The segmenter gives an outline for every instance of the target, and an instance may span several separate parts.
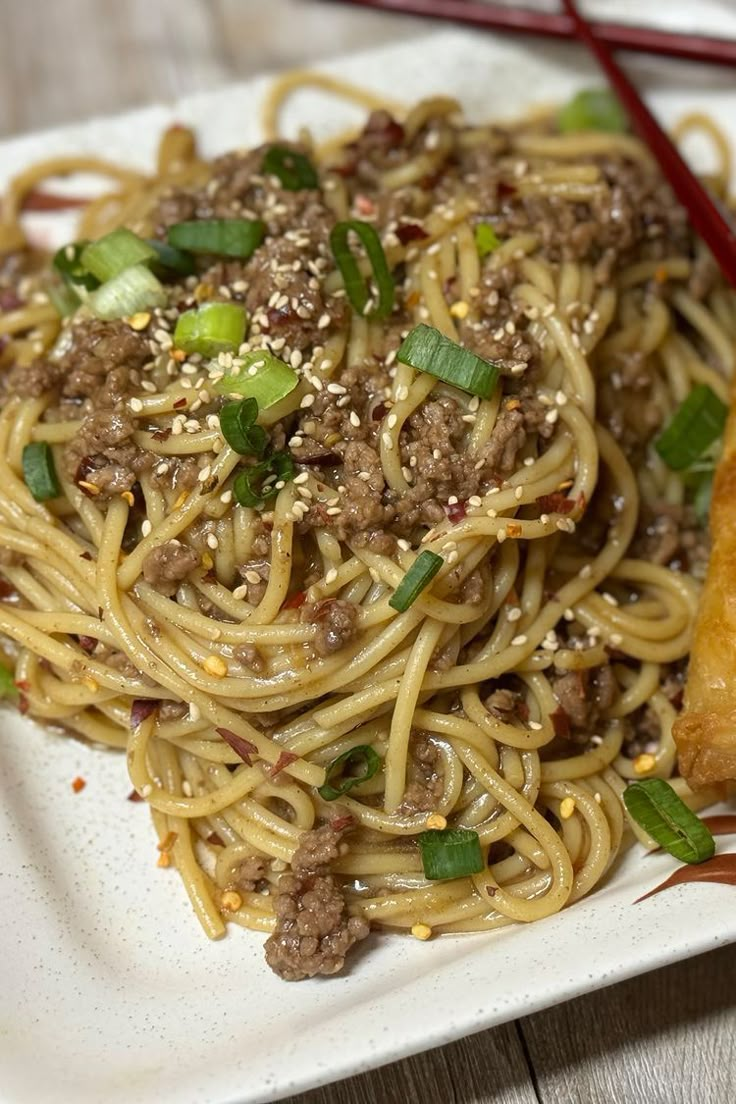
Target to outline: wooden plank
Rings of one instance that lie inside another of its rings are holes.
[[[228,79],[228,70],[220,49],[219,29],[209,15],[206,0],[120,0],[104,5],[98,0],[21,0],[3,5],[0,39],[0,133],[6,134],[58,124],[80,118],[109,113],[215,86]]]
[[[521,1027],[543,1104],[603,1104],[645,1101],[649,1104],[721,1104],[733,1098],[736,1087],[736,946],[730,946],[622,983],[522,1020]]]
[[[527,1066],[518,1033],[512,1023],[349,1079],[284,1100],[284,1104],[412,1104],[537,1104],[537,1098]]]

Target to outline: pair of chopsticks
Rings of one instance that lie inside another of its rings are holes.
[[[711,38],[682,36],[641,27],[588,22],[578,11],[574,0],[562,0],[564,14],[550,14],[465,0],[347,0],[362,6],[399,12],[427,15],[482,27],[540,33],[548,36],[580,39],[596,57],[629,116],[632,125],[659,163],[676,196],[688,213],[693,227],[708,246],[727,280],[736,288],[736,233],[732,224],[687,165],[675,146],[651,113],[612,55],[611,48],[618,47],[736,66],[736,42]]]
[[[559,39],[570,39],[576,37],[574,20],[569,14],[537,11],[511,5],[487,3],[482,0],[341,0],[357,6],[384,11],[428,17],[479,28],[532,34]],[[675,34],[653,28],[600,21],[592,24],[596,37],[615,49],[623,49],[736,68],[736,41],[707,36]]]

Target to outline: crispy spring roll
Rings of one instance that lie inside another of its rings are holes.
[[[723,455],[715,476],[710,518],[713,546],[695,629],[685,694],[685,709],[674,725],[674,735],[678,750],[680,772],[692,788],[728,781],[736,781],[736,402],[732,401],[732,407],[725,431]]]

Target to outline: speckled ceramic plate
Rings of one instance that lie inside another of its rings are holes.
[[[633,900],[667,875],[672,859],[632,852],[594,896],[545,921],[488,935],[445,938],[428,943],[374,935],[345,976],[287,986],[264,967],[261,936],[237,930],[218,945],[203,938],[175,873],[157,869],[153,834],[145,807],[129,803],[124,759],[51,734],[5,713],[0,720],[0,956],[3,998],[0,1014],[0,1101],[4,1104],[246,1104],[270,1100],[415,1052],[736,938],[733,888],[689,885],[635,906]],[[475,116],[509,115],[535,101],[563,98],[593,76],[575,48],[530,49],[506,39],[444,34],[413,44],[331,64],[325,68],[408,100],[434,91],[458,94]],[[196,125],[209,152],[258,140],[257,110],[266,82],[260,81],[162,107],[15,140],[0,146],[0,178],[53,151],[95,151],[146,167],[151,165],[157,134],[173,118]],[[711,109],[736,140],[736,95],[731,74],[667,68],[638,58],[635,71],[651,84],[653,101],[666,119],[694,106]],[[308,119],[322,132],[342,127],[355,113],[316,93],[306,93],[288,110],[290,128]],[[697,25],[729,33],[728,5],[700,0]],[[76,796],[69,785],[78,774],[88,785]],[[680,29],[696,7],[683,1]],[[730,8],[731,33],[736,35],[736,16]],[[602,3],[606,15],[621,4]]]

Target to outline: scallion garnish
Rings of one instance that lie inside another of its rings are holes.
[[[139,264],[125,269],[89,295],[88,306],[97,317],[104,320],[112,320],[129,316],[146,309],[164,306],[166,302],[166,292],[158,280],[145,265]]]
[[[50,445],[46,442],[31,442],[24,447],[22,455],[22,464],[24,480],[31,494],[36,501],[44,501],[59,497],[61,490],[56,472],[54,460]]]
[[[60,281],[48,285],[46,290],[49,300],[62,318],[72,315],[80,305],[80,299],[72,285]]]
[[[729,409],[707,384],[697,384],[680,405],[663,431],[655,441],[654,446],[658,454],[671,469],[679,471],[690,466],[722,435]]]
[[[67,284],[78,285],[92,291],[99,286],[99,280],[84,268],[81,260],[82,254],[89,243],[82,241],[74,243],[70,243],[58,249],[54,256],[52,264],[54,268]]]
[[[404,612],[409,608],[437,574],[441,568],[444,562],[442,557],[428,550],[423,550],[407,572],[389,601],[390,606],[400,612]]]
[[[298,384],[298,376],[292,368],[269,351],[257,350],[244,355],[239,373],[226,375],[217,382],[215,388],[219,393],[228,395],[235,394],[253,398],[257,401],[259,409],[265,410],[290,394]]]
[[[358,220],[337,222],[330,234],[330,245],[338,267],[342,275],[347,295],[355,311],[372,319],[385,319],[393,310],[395,291],[394,283],[378,233],[371,224]],[[378,303],[367,311],[371,296],[368,284],[350,247],[349,238],[351,231],[360,239],[372,268],[373,275],[378,291]]]
[[[138,264],[147,264],[156,257],[155,251],[142,239],[128,229],[121,227],[105,235],[98,240],[87,244],[83,249],[80,258],[82,266],[102,283],[111,279],[126,269]]]
[[[183,275],[189,275],[195,272],[195,265],[194,258],[188,253],[156,239],[147,239],[147,243],[157,256],[153,262],[153,268],[173,271]]]
[[[206,357],[215,357],[222,352],[236,352],[244,340],[247,322],[247,315],[244,307],[238,304],[229,302],[206,302],[198,308],[182,312],[177,321],[174,334],[174,345],[188,354],[196,353]]]
[[[661,779],[651,778],[631,783],[623,793],[624,804],[632,819],[665,850],[685,863],[700,863],[712,857],[715,850],[715,844],[712,834],[704,823],[682,800],[668,783]]]
[[[233,450],[239,454],[261,456],[265,450],[267,443],[267,435],[264,429],[256,423],[259,409],[257,401],[250,397],[239,401],[226,403],[220,410],[219,418],[222,435]]]
[[[0,698],[9,697],[18,697],[18,690],[15,684],[14,673],[2,664],[0,664]]]
[[[560,109],[557,116],[558,130],[563,133],[593,130],[612,132],[625,132],[629,125],[628,117],[616,96],[609,88],[582,90]]]
[[[319,795],[326,801],[336,800],[355,787],[374,777],[381,765],[381,757],[369,745],[358,745],[341,754],[327,767],[325,782],[318,790]]]
[[[420,850],[425,877],[430,880],[451,879],[482,872],[485,867],[478,834],[467,829],[446,829],[425,831],[416,838]]]
[[[413,329],[404,340],[397,353],[397,359],[419,371],[425,372],[466,392],[484,399],[490,398],[497,385],[500,372],[498,365],[483,359],[444,336],[439,330],[422,323]]]
[[[310,160],[301,152],[284,147],[272,146],[265,155],[262,163],[261,170],[264,174],[276,176],[285,190],[296,191],[304,189],[315,189],[319,187],[319,180],[315,169]]]
[[[266,503],[277,495],[282,485],[292,480],[296,472],[295,464],[290,454],[285,452],[276,452],[261,463],[241,470],[233,482],[233,495],[240,505],[262,510]]]
[[[249,257],[262,242],[266,231],[265,224],[260,220],[234,218],[232,219],[213,219],[193,220],[177,223],[169,228],[167,234],[168,243],[178,249],[191,252],[245,258]]]
[[[693,500],[693,506],[698,523],[704,527],[708,524],[713,490],[714,473],[712,471],[708,474],[704,474],[696,488]]]
[[[476,225],[475,230],[475,243],[478,254],[481,259],[497,249],[501,243],[496,234],[494,227],[489,223],[482,222]]]

